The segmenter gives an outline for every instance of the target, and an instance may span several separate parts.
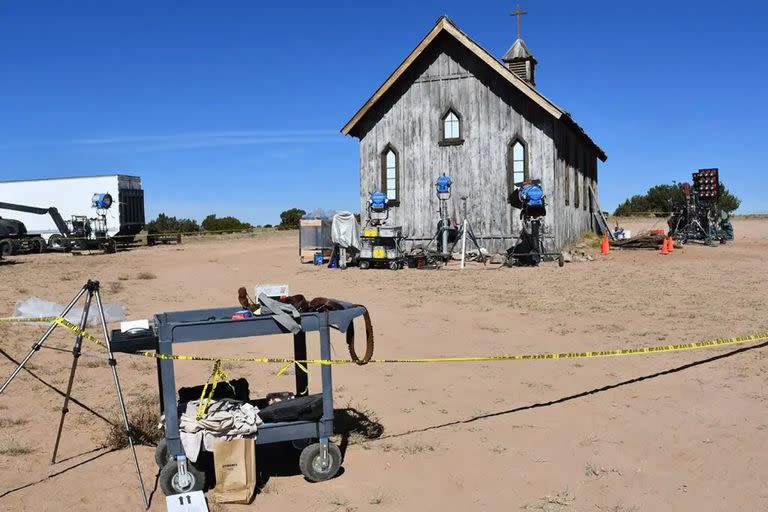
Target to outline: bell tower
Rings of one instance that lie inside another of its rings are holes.
[[[513,44],[504,56],[502,60],[507,66],[509,70],[532,86],[535,86],[535,68],[537,61],[524,42],[521,36],[521,17],[528,12],[521,9],[518,2],[517,9],[509,15],[517,17],[517,38]]]

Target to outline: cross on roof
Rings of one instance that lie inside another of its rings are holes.
[[[526,12],[528,11],[521,10],[519,2],[518,1],[516,11],[510,13],[510,16],[516,16],[517,20],[517,39],[521,39],[521,16],[529,13]]]

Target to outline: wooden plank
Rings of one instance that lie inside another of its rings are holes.
[[[608,226],[608,221],[599,205],[595,192],[591,184],[589,186],[590,193],[593,199],[595,207],[597,211],[595,213],[598,224],[603,232],[607,232],[611,240],[615,240],[615,236]]]

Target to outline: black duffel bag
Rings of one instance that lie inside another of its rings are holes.
[[[273,423],[304,420],[305,421],[315,421],[321,419],[323,412],[323,402],[321,393],[316,395],[303,396],[281,401],[267,406],[259,411],[259,416],[265,423]]]

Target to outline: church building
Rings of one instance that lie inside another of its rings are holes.
[[[501,252],[511,246],[521,227],[520,212],[509,205],[508,197],[518,183],[528,179],[540,179],[547,201],[546,231],[549,248],[557,248],[596,228],[597,196],[597,160],[606,161],[606,155],[567,112],[536,90],[536,59],[519,36],[500,61],[465,34],[448,17],[441,17],[427,35],[341,130],[360,140],[360,209],[365,219],[369,193],[379,190],[387,193],[390,209],[388,225],[400,225],[410,241],[427,243],[435,234],[440,213],[434,182],[443,173],[454,178],[448,213],[459,224],[466,216],[475,235],[490,252]]]

